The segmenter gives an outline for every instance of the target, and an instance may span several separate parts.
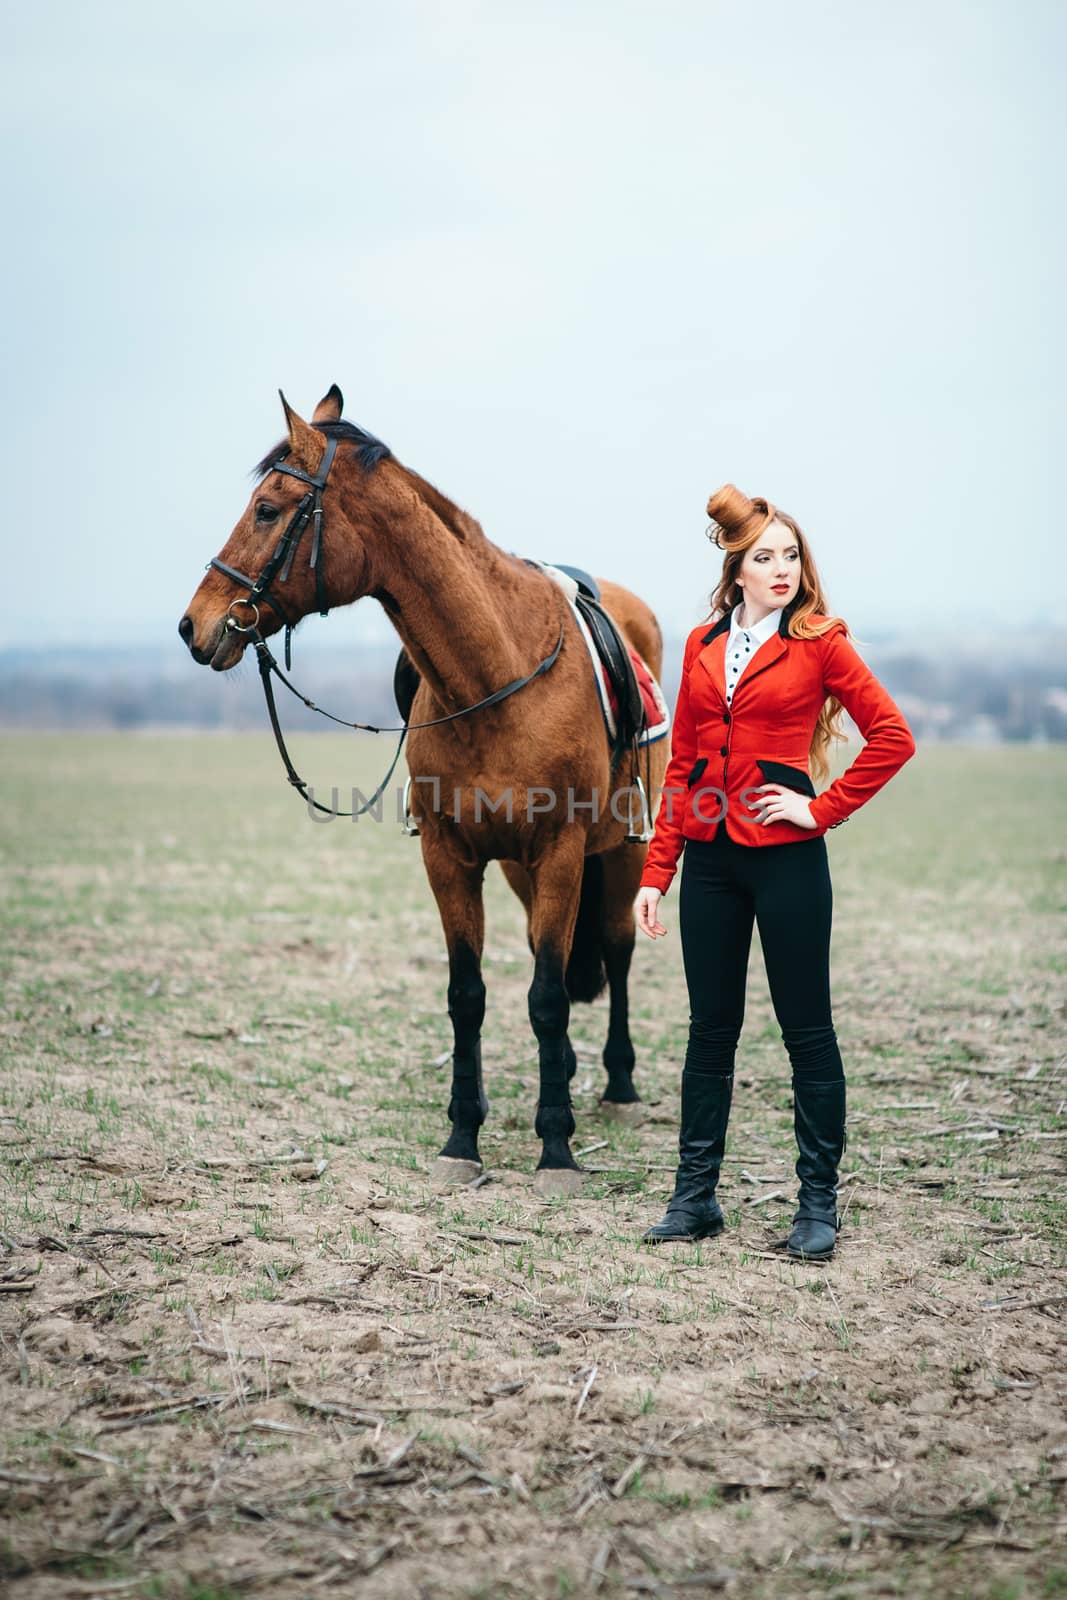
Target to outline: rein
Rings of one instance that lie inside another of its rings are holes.
[[[378,726],[342,719],[320,707],[302,693],[284,674],[257,627],[241,628],[230,618],[227,626],[235,631],[248,633],[256,652],[270,722],[289,781],[302,795],[309,805],[332,816],[353,817],[361,815],[376,804],[395,770],[406,735],[411,729],[423,729],[454,721],[497,704],[523,688],[550,669],[558,658],[564,640],[564,626],[561,621],[559,636],[551,653],[526,677],[514,680],[478,702],[453,713],[414,724],[406,722],[395,726]],[[279,720],[271,678],[276,675],[282,684],[309,709],[347,728],[375,733],[399,732],[400,736],[393,759],[385,776],[371,798],[355,811],[343,812],[322,805],[309,794],[307,786],[295,770],[286,747]]]
[[[550,670],[557,660],[564,642],[565,624],[561,618],[558,638],[552,651],[526,676],[508,683],[472,705],[428,721],[390,726],[378,726],[342,719],[318,706],[298,689],[282,671],[259,630],[259,601],[268,603],[285,626],[285,665],[291,671],[291,634],[296,624],[270,589],[276,576],[283,583],[288,578],[296,550],[308,522],[314,522],[310,563],[315,573],[317,606],[322,617],[329,612],[322,570],[322,496],[339,441],[330,437],[317,477],[277,462],[273,468],[310,485],[256,580],[213,558],[207,565],[250,589],[246,598],[232,601],[227,612],[227,630],[248,635],[256,653],[270,723],[290,784],[297,789],[310,807],[334,817],[358,817],[374,806],[382,795],[396,767],[407,732],[446,724],[498,704]],[[309,709],[344,727],[373,733],[396,732],[400,735],[391,765],[372,797],[357,810],[342,813],[315,800],[292,764],[281,728],[271,679],[273,675]],[[236,605],[252,607],[256,621],[242,627],[231,614]]]

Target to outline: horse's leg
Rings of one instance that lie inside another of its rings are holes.
[[[584,857],[584,838],[576,828],[556,841],[531,870],[533,890],[530,929],[535,959],[534,975],[528,997],[531,1024],[539,1045],[539,1094],[535,1128],[543,1143],[534,1186],[543,1195],[574,1194],[581,1188],[581,1176],[568,1143],[575,1127],[569,1088],[569,1074],[574,1058],[567,1035],[570,1003],[564,978],[577,914]]]
[[[526,913],[528,939],[533,950],[530,922],[532,916],[533,900],[533,887],[529,872],[518,862],[510,860],[500,860],[500,866],[503,874],[510,887],[522,903]]]
[[[478,1132],[489,1111],[483,1085],[480,1038],[485,1009],[485,987],[480,970],[484,938],[483,865],[466,866],[453,860],[442,848],[424,842],[424,860],[444,929],[449,961],[448,1008],[454,1035],[451,1094],[447,1111],[453,1128],[435,1163],[433,1175],[437,1183],[453,1185],[472,1181],[483,1170],[478,1148]]]
[[[625,843],[602,855],[604,890],[604,962],[608,979],[610,1000],[608,1035],[602,1057],[608,1081],[600,1103],[602,1113],[629,1122],[643,1121],[645,1110],[633,1083],[635,1056],[629,1030],[628,1001],[628,979],[635,941],[635,926],[633,908],[644,864],[644,854],[631,843]]]
[[[505,860],[500,863],[504,875],[510,886],[525,908],[527,917],[527,931],[528,941],[532,954],[535,950],[532,929],[533,887],[530,876],[526,869],[519,863]],[[564,1045],[568,1080],[573,1078],[576,1072],[577,1062],[573,1047],[567,1034]]]

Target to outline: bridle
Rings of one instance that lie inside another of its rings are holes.
[[[314,523],[309,564],[315,575],[316,601],[319,614],[325,617],[329,610],[324,585],[322,555],[322,492],[326,485],[338,443],[336,438],[329,437],[318,475],[312,476],[279,460],[271,469],[301,481],[309,486],[276,544],[275,549],[255,580],[213,557],[207,566],[248,587],[249,593],[244,599],[231,602],[227,612],[227,626],[231,631],[258,632],[259,602],[264,601],[275,611],[285,627],[285,658],[287,670],[291,667],[291,637],[295,624],[277,597],[269,592],[276,576],[282,584],[288,579],[297,548],[309,522]],[[236,605],[252,606],[257,619],[252,629],[239,627],[231,615]]]
[[[276,577],[281,584],[288,579],[297,547],[309,522],[314,524],[309,564],[315,574],[317,608],[321,616],[328,615],[322,556],[323,513],[322,498],[339,440],[329,437],[318,474],[314,476],[278,461],[271,468],[309,485],[260,574],[254,579],[213,557],[206,565],[248,588],[248,596],[233,600],[227,608],[226,629],[248,635],[255,649],[270,722],[289,782],[299,791],[309,806],[336,818],[362,815],[378,802],[395,770],[407,732],[451,722],[498,704],[550,670],[560,655],[566,626],[561,615],[558,639],[553,649],[528,676],[513,681],[466,708],[421,723],[381,727],[340,718],[318,706],[293,685],[278,664],[259,630],[260,601],[270,605],[285,627],[285,669],[291,670],[291,637],[298,618],[293,620],[271,588]],[[390,767],[370,800],[353,812],[342,812],[318,803],[292,765],[279,722],[271,678],[273,673],[307,708],[347,728],[375,733],[397,732],[400,736]],[[255,622],[242,626],[231,613],[238,604],[253,609]]]

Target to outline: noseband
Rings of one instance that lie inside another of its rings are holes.
[[[315,576],[316,604],[320,615],[327,616],[329,609],[324,584],[322,555],[322,492],[326,486],[338,441],[329,437],[318,475],[314,476],[278,461],[272,470],[293,477],[309,486],[258,577],[253,579],[215,558],[210,559],[208,567],[249,588],[246,598],[233,601],[228,609],[227,628],[232,631],[250,633],[258,631],[260,601],[269,604],[285,626],[285,660],[287,669],[291,668],[291,637],[295,624],[276,595],[269,592],[276,576],[282,584],[288,580],[297,548],[309,523],[314,523],[309,564]],[[233,606],[251,606],[255,613],[255,623],[242,627],[232,615]]]

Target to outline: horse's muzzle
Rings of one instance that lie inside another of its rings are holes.
[[[181,620],[178,627],[179,635],[189,650],[194,660],[199,664],[207,664],[211,658],[211,652],[206,653],[195,644],[195,625],[191,617],[187,613]]]
[[[199,647],[195,641],[196,628],[192,618],[187,613],[181,620],[178,627],[179,634],[195,662],[202,665],[210,665],[215,671],[224,671],[235,665],[243,653],[244,641],[237,636],[237,630],[227,629],[224,623],[214,630],[206,648]]]

